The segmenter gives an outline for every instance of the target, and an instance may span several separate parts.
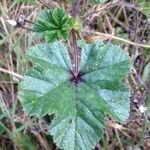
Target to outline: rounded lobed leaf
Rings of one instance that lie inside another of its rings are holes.
[[[122,81],[129,71],[130,65],[129,57],[120,47],[109,44],[105,44],[102,42],[97,42],[93,44],[88,44],[82,43],[81,50],[82,48],[80,67],[80,73],[75,79],[71,71],[71,63],[67,49],[65,45],[59,42],[55,42],[50,45],[48,44],[42,44],[36,45],[30,48],[27,55],[29,60],[33,62],[35,67],[26,74],[23,81],[19,85],[19,93],[25,111],[30,115],[43,116],[47,114],[55,114],[55,117],[50,126],[49,132],[54,138],[55,143],[61,148],[67,150],[91,150],[103,135],[103,130],[105,123],[105,118],[108,115],[112,117],[118,121],[123,122],[129,117],[129,103],[130,91],[127,85],[123,84]]]

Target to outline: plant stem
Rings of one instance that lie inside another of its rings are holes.
[[[71,32],[72,38],[73,53],[73,63],[75,66],[73,68],[73,73],[75,77],[77,77],[79,73],[79,69],[78,65],[79,67],[78,53],[77,38],[77,34],[76,30],[73,29]],[[78,0],[76,4],[72,3],[72,15],[75,19],[76,18],[78,11],[79,10],[80,0]]]
[[[80,2],[80,0],[78,0],[76,4],[75,5],[73,1],[72,6],[72,16],[75,17],[76,17],[79,10]]]
[[[24,77],[14,72],[1,68],[0,67],[0,72],[6,73],[16,77],[20,79],[22,79]]]
[[[86,33],[91,33],[95,35],[98,35],[94,37],[93,35],[93,40],[95,37],[96,40],[101,39],[102,35],[104,37],[106,37],[120,41],[134,46],[146,48],[150,48],[150,45],[147,45],[134,42],[121,38],[110,34],[99,32],[92,31],[88,30],[82,30]],[[92,35],[91,38],[92,40]]]
[[[75,77],[77,77],[78,73],[78,64],[79,66],[78,61],[78,51],[77,42],[76,31],[74,30],[72,30],[71,35],[72,33],[72,38],[73,52],[73,63],[75,66],[73,68],[73,72]]]

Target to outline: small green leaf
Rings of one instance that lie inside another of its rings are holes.
[[[35,64],[35,67],[25,75],[24,79],[19,86],[19,94],[21,97],[24,110],[30,115],[43,116],[47,114],[55,114],[55,117],[50,126],[49,132],[54,138],[55,143],[61,148],[65,150],[91,150],[102,137],[103,135],[103,130],[105,123],[105,118],[109,115],[118,121],[123,122],[129,117],[129,103],[130,91],[127,85],[121,83],[123,79],[128,73],[130,66],[129,58],[121,48],[110,44],[106,44],[99,42],[92,44],[88,44],[82,43],[81,49],[82,49],[81,59],[80,72],[77,78],[74,78],[71,72],[71,63],[67,49],[65,45],[59,42],[54,43],[37,45],[30,48],[27,55],[31,61]]]
[[[62,8],[56,8],[52,10],[47,10],[42,12],[40,16],[38,17],[36,22],[35,23],[34,30],[38,33],[45,37],[49,42],[53,42],[54,41],[62,38],[66,39],[69,38],[70,31],[72,28],[72,19],[68,14],[67,16]]]
[[[150,81],[150,61],[145,67],[143,71],[142,79],[145,83]]]
[[[5,133],[5,129],[1,124],[0,126],[0,136],[4,131]]]
[[[105,0],[90,0],[90,2],[98,4],[101,3],[105,3],[107,1]]]

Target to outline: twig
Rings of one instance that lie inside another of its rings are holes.
[[[26,30],[26,31],[30,31],[34,32],[36,31],[32,28],[27,27],[23,26],[20,26],[15,28],[20,28]]]
[[[50,0],[51,4],[51,6],[50,6],[45,2],[41,0],[37,0],[49,9],[51,9],[51,7],[53,7],[57,6],[58,8],[58,4],[57,3]]]
[[[12,70],[13,71],[14,71],[14,67],[13,62],[12,54],[13,42],[11,38],[9,38],[9,44],[10,42],[9,46],[9,50],[10,54],[9,56],[10,66]],[[5,22],[3,17],[0,18],[5,31],[8,37],[10,35],[8,30],[7,29]],[[14,86],[11,82],[11,91],[12,101],[13,103],[15,98],[14,93]],[[12,79],[13,79],[13,78],[12,77]],[[15,128],[15,125],[14,126]]]
[[[11,71],[1,68],[0,67],[0,72],[6,73],[16,77],[20,79],[24,78],[23,77],[23,76]]]
[[[46,3],[41,0],[38,0],[38,1],[48,8],[51,9],[51,7]]]
[[[84,32],[88,33],[86,32],[90,33],[95,34],[106,37],[121,41],[128,44],[139,47],[148,48],[150,48],[150,45],[146,45],[133,42],[119,37],[109,34],[99,32],[91,31],[86,31],[88,30],[84,31]],[[98,37],[97,38],[98,40]]]
[[[80,4],[80,0],[78,0],[76,6],[74,10],[74,15],[72,16],[76,17],[77,13],[78,13]]]
[[[100,13],[101,12],[106,9],[111,8],[117,5],[119,5],[119,3],[116,3],[112,4],[111,2],[107,4],[102,7],[97,9],[92,12],[89,13],[84,16],[83,15],[83,19],[86,19],[90,17],[94,14]]]
[[[124,149],[122,145],[121,140],[118,133],[117,129],[114,129],[116,136],[117,139],[120,145],[121,150],[125,150]]]
[[[118,1],[118,2],[113,3],[111,2],[104,5],[105,6],[101,5],[103,6],[97,9],[92,12],[89,13],[82,17],[85,21],[86,19],[91,17],[92,15],[97,14],[98,14],[103,11],[106,10],[110,9],[116,6],[123,6],[129,8],[135,8],[136,10],[136,4],[127,2]]]
[[[128,28],[121,22],[116,18],[118,17],[116,17],[108,10],[107,12],[110,17],[117,23],[121,26],[127,31],[129,31],[129,28]],[[119,12],[119,14],[122,9],[122,7],[121,7],[118,12]]]

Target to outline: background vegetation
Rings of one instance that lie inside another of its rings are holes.
[[[120,45],[123,49],[129,53],[133,66],[126,82],[130,85],[132,93],[131,100],[131,108],[130,117],[124,125],[120,125],[120,124],[111,120],[112,119],[107,120],[107,127],[105,130],[105,136],[97,145],[95,149],[102,150],[100,149],[109,150],[150,150],[150,21],[150,0],[108,0],[103,4],[95,5],[86,0],[82,0],[80,4],[82,9],[80,11],[80,18],[83,23],[81,30],[85,40],[89,42],[100,40]],[[32,118],[27,116],[22,109],[17,92],[17,87],[18,83],[21,79],[23,74],[27,71],[30,66],[25,57],[25,54],[28,47],[37,43],[39,43],[44,39],[38,40],[31,29],[36,17],[40,12],[43,9],[47,7],[52,8],[59,5],[64,8],[69,12],[71,11],[70,5],[64,0],[16,0],[0,0],[0,150],[49,150],[58,149],[52,141],[52,137],[46,134],[47,130],[46,122],[51,122],[52,116],[47,116],[43,119]],[[16,20],[20,15],[23,15],[32,22],[27,22],[23,28],[14,28],[8,24],[6,20],[11,19]]]

